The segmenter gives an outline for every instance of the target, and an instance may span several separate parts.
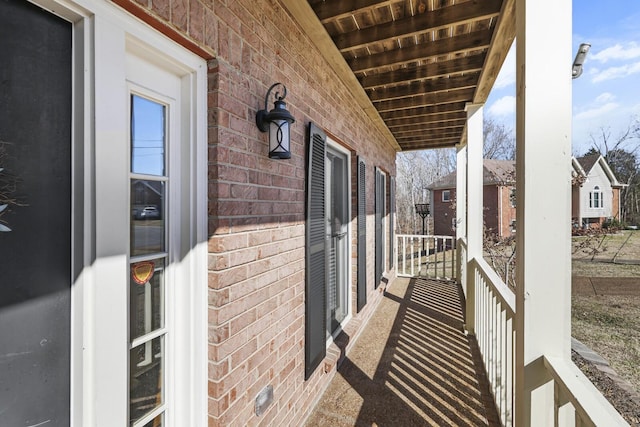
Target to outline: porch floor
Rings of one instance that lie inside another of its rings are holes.
[[[342,363],[337,373],[308,420],[306,426],[329,426],[336,427],[359,426],[365,427],[404,426],[500,426],[474,338],[465,335],[463,331],[462,291],[455,282],[417,278],[407,279],[401,278],[393,282],[352,349]]]

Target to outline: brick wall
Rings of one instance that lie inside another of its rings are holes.
[[[165,33],[207,57],[213,57],[209,62],[208,98],[209,194],[209,425],[301,425],[335,372],[340,350],[334,345],[329,349],[327,359],[308,381],[304,381],[305,195],[306,132],[310,121],[325,129],[367,162],[368,305],[361,313],[355,314],[356,251],[355,158],[352,157],[353,204],[352,209],[352,302],[354,319],[347,327],[352,343],[380,298],[380,292],[374,290],[374,167],[378,166],[395,176],[395,152],[325,63],[317,49],[276,0],[150,0],[139,2],[117,0],[122,5]],[[264,107],[264,98],[269,85],[280,81],[288,87],[287,107],[296,119],[291,132],[292,159],[288,160],[269,160],[267,135],[259,132],[255,124],[255,111]],[[254,415],[254,398],[267,384],[274,387],[274,402],[260,418]]]
[[[455,231],[452,227],[452,219],[455,219],[456,213],[455,209],[453,209],[454,203],[456,200],[456,193],[455,189],[450,189],[450,202],[443,202],[442,195],[443,190],[433,190],[433,205],[432,209],[433,227],[433,233],[436,235],[455,235]]]

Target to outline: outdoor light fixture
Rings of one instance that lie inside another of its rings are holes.
[[[415,204],[415,211],[422,219],[422,235],[425,236],[426,234],[425,220],[430,213],[430,205],[427,203],[423,203],[421,204]],[[422,252],[425,253],[425,240],[423,237],[422,242]]]
[[[583,71],[583,64],[591,46],[590,44],[586,43],[579,44],[580,45],[572,66],[572,78],[575,79],[581,75]]]
[[[290,146],[290,125],[296,121],[291,114],[286,108],[285,102],[283,101],[287,93],[286,87],[281,83],[274,83],[268,90],[265,99],[265,108],[256,112],[256,122],[257,126],[261,132],[265,132],[269,131],[269,158],[288,159],[291,157]],[[271,91],[279,84],[284,89],[281,97],[277,91],[275,94],[276,101],[272,110],[268,112],[267,106]]]
[[[430,206],[427,202],[426,204],[415,204],[415,210],[417,214],[424,218],[425,217],[429,215],[430,211]]]

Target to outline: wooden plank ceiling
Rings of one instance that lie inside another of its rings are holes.
[[[506,30],[507,36],[501,36],[499,52],[491,53],[492,42],[505,9],[502,0],[308,0],[309,4],[333,41],[402,150],[411,150],[452,146],[462,141],[466,115],[465,103],[484,101],[488,95],[488,89],[479,87],[485,79],[492,85],[513,38],[513,30]],[[491,73],[485,70],[491,64]]]

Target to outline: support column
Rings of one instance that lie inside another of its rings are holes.
[[[467,116],[467,223],[466,227],[467,235],[467,260],[482,257],[483,239],[483,160],[482,156],[483,150],[483,104],[468,104],[466,108]],[[467,268],[466,316],[465,321],[468,333],[475,333],[475,283],[472,269]]]
[[[463,253],[459,240],[464,239],[466,245],[467,235],[467,146],[465,142],[456,146],[457,153],[456,158],[457,162],[456,171],[456,226],[457,275],[457,280],[466,294],[467,291],[466,286],[467,280],[463,274],[466,274],[466,264],[468,257],[466,249]]]
[[[549,13],[548,4],[535,0],[516,0],[517,94],[516,125],[517,276],[516,309],[516,426],[546,425],[553,418],[553,387],[545,377],[542,356],[570,358],[570,279],[571,269],[570,246],[571,190],[571,121],[572,101],[571,82],[572,0],[557,0],[553,6],[553,13]]]

